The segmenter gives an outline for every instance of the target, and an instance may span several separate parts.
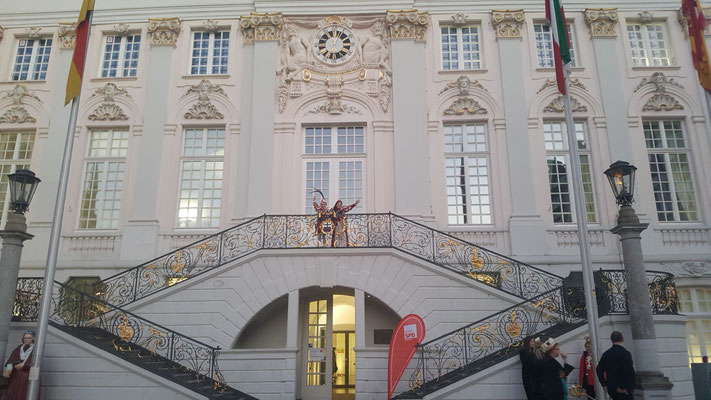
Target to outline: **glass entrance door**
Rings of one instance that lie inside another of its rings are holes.
[[[333,375],[332,377],[334,394],[347,394],[355,391],[355,353],[353,348],[355,343],[355,331],[340,331],[333,333]]]
[[[306,301],[306,330],[303,357],[305,370],[302,394],[304,399],[325,400],[331,400],[332,372],[332,355],[331,346],[332,336],[332,315],[331,308],[332,301],[330,296]]]

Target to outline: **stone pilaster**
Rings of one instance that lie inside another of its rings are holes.
[[[149,38],[149,43],[151,47],[158,46],[171,46],[175,48],[180,31],[181,23],[179,18],[154,18],[149,20],[148,30]]]
[[[522,29],[525,19],[525,15],[523,9],[517,9],[513,10],[491,10],[491,22],[495,30],[497,39],[506,38],[522,38]]]
[[[421,12],[414,10],[391,10],[386,13],[386,23],[392,39],[413,39],[418,41],[422,41],[426,40],[426,34],[429,23],[429,15],[427,11]]]
[[[283,18],[282,13],[252,13],[248,16],[244,16],[240,17],[240,26],[244,39],[245,44],[263,41],[277,41],[280,39],[283,22]]]
[[[59,23],[59,27],[57,33],[60,40],[60,49],[73,49],[76,44],[76,30],[77,26],[76,22],[72,23]]]

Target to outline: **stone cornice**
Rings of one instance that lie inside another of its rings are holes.
[[[180,31],[180,26],[181,22],[179,18],[149,18],[148,30],[150,43],[151,46],[176,46],[177,41]]]
[[[615,8],[586,8],[584,11],[584,18],[586,23],[589,27],[591,37],[617,37],[616,26],[618,20],[617,9]]]
[[[60,49],[74,49],[76,42],[76,30],[77,26],[75,21],[74,23],[59,23],[59,27],[57,33],[60,40]]]
[[[495,30],[497,39],[502,38],[522,38],[522,27],[525,20],[525,15],[523,9],[510,10],[491,10],[491,22]]]
[[[425,11],[421,12],[415,9],[410,10],[389,10],[387,11],[385,20],[392,39],[413,39],[418,41],[422,41],[426,40],[426,34],[429,23],[429,13]]]
[[[284,22],[282,13],[251,13],[249,16],[240,16],[240,28],[244,37],[244,43],[253,43],[259,41],[279,41],[281,34],[281,30]]]

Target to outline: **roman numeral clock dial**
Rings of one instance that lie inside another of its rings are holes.
[[[322,29],[318,32],[314,42],[313,48],[316,55],[320,60],[328,64],[339,64],[344,62],[350,58],[354,53],[356,49],[355,38],[352,32],[347,28],[340,26],[329,26]]]

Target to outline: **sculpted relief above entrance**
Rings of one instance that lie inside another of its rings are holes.
[[[284,112],[290,99],[294,99],[313,92],[321,92],[325,100],[323,104],[307,112],[337,114],[353,112],[360,113],[356,107],[344,103],[342,99],[343,89],[347,87],[361,92],[378,100],[383,112],[387,112],[390,103],[392,82],[392,74],[390,66],[390,47],[384,18],[377,18],[353,20],[338,16],[331,16],[321,20],[293,19],[284,18],[280,50],[280,62],[276,73],[278,77],[277,94],[278,109],[280,113]]]

